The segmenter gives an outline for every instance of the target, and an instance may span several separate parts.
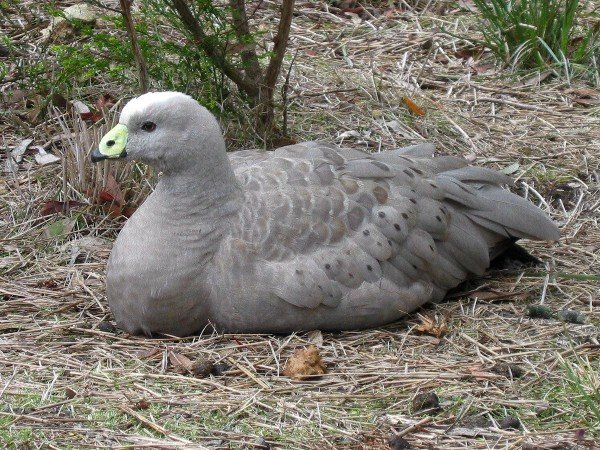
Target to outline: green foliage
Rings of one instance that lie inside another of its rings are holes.
[[[215,111],[229,93],[229,86],[221,72],[214,67],[198,46],[191,44],[186,29],[164,0],[147,0],[141,4],[140,15],[134,18],[141,51],[146,61],[153,89],[176,90],[187,92],[199,99],[206,106]],[[135,90],[138,83],[136,67],[130,41],[127,36],[124,19],[119,15],[101,17],[111,24],[106,31],[95,29],[88,25],[71,22],[78,34],[84,37],[78,45],[58,43],[50,45],[48,50],[54,57],[53,63],[48,57],[23,68],[25,84],[32,86],[39,92],[51,92],[70,93],[75,87],[110,82]],[[210,0],[197,0],[190,5],[194,15],[214,41],[213,45],[225,49],[235,40],[235,34],[229,20],[229,12],[226,8],[215,8]],[[59,12],[49,6],[46,10],[52,15],[63,15]],[[254,42],[254,36],[244,36],[246,42]]]
[[[545,69],[551,66],[559,67],[567,77],[578,72],[592,72],[597,75],[600,62],[600,30],[592,27],[586,31],[577,29],[576,15],[582,10],[579,0],[473,0],[485,20],[482,28],[486,45],[500,58],[508,64],[528,69],[535,68]]]

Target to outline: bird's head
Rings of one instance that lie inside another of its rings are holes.
[[[219,125],[212,114],[189,96],[178,92],[150,92],[129,101],[121,113],[119,123],[104,135],[97,149],[92,152],[91,158],[94,163],[106,159],[130,159],[144,162],[165,173],[177,173],[211,160],[215,153],[225,153],[225,148]]]

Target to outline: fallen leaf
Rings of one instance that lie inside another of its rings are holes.
[[[418,116],[423,116],[425,115],[425,111],[412,100],[409,97],[405,96],[402,99],[405,104],[410,111],[414,114]]]
[[[140,358],[150,358],[162,352],[161,351],[160,349],[156,347],[151,347],[153,348],[140,350],[136,355]]]
[[[49,238],[58,238],[63,237],[72,231],[76,222],[76,220],[68,218],[65,218],[49,224],[44,228],[44,234]]]
[[[464,155],[464,158],[467,162],[472,163],[476,160],[477,156],[475,153],[471,153]]]
[[[127,218],[131,217],[136,210],[138,208],[134,207],[124,207],[121,212],[122,215]]]
[[[69,209],[77,208],[86,204],[78,201],[67,201],[65,202],[61,201],[51,200],[46,202],[40,211],[40,216],[43,217],[57,213],[61,213]]]
[[[123,215],[123,208],[121,205],[114,203],[108,203],[104,205],[103,204],[102,208],[106,216],[107,215],[110,217],[115,219]]]
[[[72,388],[68,387],[66,387],[65,390],[65,397],[68,399],[73,399],[78,394]]]
[[[118,205],[124,205],[124,197],[119,184],[111,173],[107,173],[106,183],[103,189],[98,196],[100,201],[107,202],[113,202]]]
[[[145,399],[141,399],[136,402],[135,401],[134,408],[136,410],[144,410],[149,409],[150,405],[151,406],[149,402]]]
[[[90,108],[84,103],[78,100],[75,100],[71,102],[71,104],[76,113],[80,115],[84,114],[89,113],[91,112]]]
[[[352,137],[356,137],[356,138],[360,137],[360,133],[358,131],[354,130],[348,130],[338,135],[338,139],[344,139]]]
[[[39,146],[34,147],[38,150],[38,152],[35,156],[35,158],[36,162],[40,165],[46,165],[54,163],[60,161],[60,158],[52,154],[45,151],[43,147]]]
[[[80,118],[85,121],[91,121],[95,123],[96,122],[100,121],[103,117],[101,113],[96,111],[93,112],[81,113]]]
[[[585,106],[599,106],[600,104],[600,98],[593,98],[595,99],[587,98],[574,98],[571,100],[575,103]]]
[[[436,317],[435,319],[428,316],[419,315],[421,322],[421,324],[415,326],[415,330],[419,332],[434,336],[439,339],[448,332],[448,327],[445,316]]]
[[[573,88],[565,91],[566,92],[564,93],[577,95],[578,97],[585,98],[591,98],[600,97],[600,91],[595,90],[590,88]]]
[[[9,172],[17,169],[20,162],[22,162],[23,156],[29,146],[33,141],[33,139],[23,139],[9,154],[6,163],[7,168]]]
[[[515,173],[520,168],[520,164],[518,162],[514,162],[516,163],[513,163],[508,166],[501,169],[500,172],[505,174],[508,175]]]
[[[483,52],[483,48],[481,47],[473,47],[469,48],[465,48],[459,49],[454,53],[456,57],[460,58],[464,60],[473,59],[477,59]]]
[[[315,331],[310,331],[307,335],[308,341],[312,344],[316,345],[318,347],[322,347],[323,343],[323,336],[321,331],[319,330],[313,330]]]
[[[447,64],[451,61],[450,60],[446,55],[442,53],[438,53],[435,58],[435,61],[441,64]]]
[[[574,95],[571,100],[575,103],[586,106],[596,106],[600,105],[600,91],[588,88],[573,88],[565,91],[565,93]]]
[[[486,64],[475,64],[471,67],[473,70],[475,74],[483,74],[494,70],[496,66],[492,63],[488,63]]]
[[[192,372],[193,367],[193,363],[189,358],[182,354],[171,351],[169,351],[169,361],[173,367],[174,370],[179,373],[188,373]]]
[[[310,345],[309,347],[297,350],[286,362],[283,372],[284,375],[295,380],[304,380],[327,373],[326,372],[326,366],[322,360],[319,351],[315,345]]]
[[[115,105],[115,101],[114,97],[110,94],[108,93],[104,93],[96,100],[95,104],[96,108],[100,110],[104,108],[108,109],[114,106]]]

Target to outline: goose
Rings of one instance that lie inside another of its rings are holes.
[[[144,162],[162,173],[154,191],[127,221],[114,243],[107,265],[106,290],[108,303],[118,326],[131,334],[189,336],[211,327],[223,332],[246,333],[287,333],[304,330],[349,330],[371,328],[394,322],[428,302],[442,301],[447,291],[470,277],[483,274],[492,259],[516,239],[558,240],[559,229],[543,211],[525,199],[502,188],[512,180],[498,171],[469,165],[462,157],[434,155],[434,146],[427,143],[373,154],[320,142],[304,142],[268,151],[244,150],[228,153],[216,118],[190,96],[176,92],[151,92],[130,100],[123,109],[118,124],[106,134],[91,155],[92,161],[123,159]]]

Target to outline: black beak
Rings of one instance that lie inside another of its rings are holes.
[[[96,163],[107,158],[106,156],[101,154],[99,150],[100,149],[94,149],[91,154],[91,159],[92,163]]]
[[[103,160],[108,159],[118,159],[123,158],[127,156],[127,154],[126,150],[124,150],[117,156],[111,156],[111,157],[104,155],[100,153],[99,149],[94,149],[91,154],[91,159],[92,163],[96,163]]]

